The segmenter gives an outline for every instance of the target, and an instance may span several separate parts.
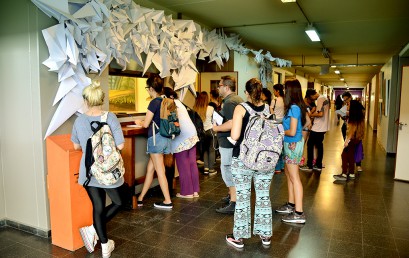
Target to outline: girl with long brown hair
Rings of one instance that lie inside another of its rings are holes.
[[[214,174],[218,172],[214,169],[215,157],[214,138],[212,130],[212,115],[215,109],[209,105],[209,97],[207,91],[202,91],[197,97],[193,108],[199,115],[203,122],[205,133],[204,139],[201,140],[200,144],[200,148],[201,156],[203,156],[204,166],[204,174]]]
[[[282,216],[282,221],[289,223],[305,223],[306,219],[303,210],[303,188],[299,173],[299,164],[303,155],[304,140],[302,136],[302,129],[306,122],[306,107],[302,95],[300,82],[296,79],[286,81],[285,86],[285,96],[284,100],[285,108],[285,115],[283,119],[283,126],[285,131],[284,144],[284,150],[285,172],[287,180],[288,190],[288,201],[282,206],[277,208],[276,212],[288,215]]]
[[[333,175],[336,180],[346,181],[348,179],[352,180],[355,179],[355,152],[356,148],[360,141],[364,138],[365,126],[364,120],[365,120],[363,108],[362,104],[355,100],[351,100],[349,104],[349,114],[346,137],[344,144],[344,148],[341,156],[342,158],[342,173],[338,175]]]

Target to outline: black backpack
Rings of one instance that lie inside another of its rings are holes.
[[[184,104],[188,112],[189,116],[191,120],[195,126],[197,132],[197,136],[198,136],[201,143],[205,136],[205,132],[203,122],[199,114],[195,111],[189,107]]]

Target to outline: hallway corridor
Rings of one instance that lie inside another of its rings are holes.
[[[162,199],[160,191],[153,190],[142,208],[130,211],[122,211],[108,225],[108,236],[116,242],[116,248],[111,257],[298,257],[409,257],[409,183],[393,180],[395,158],[386,156],[377,143],[376,135],[368,129],[364,144],[365,158],[363,162],[363,170],[354,181],[334,183],[333,175],[340,173],[342,144],[341,125],[337,126],[334,120],[330,131],[325,135],[324,148],[324,167],[320,176],[317,172],[300,172],[304,188],[304,208],[307,218],[306,225],[290,225],[281,222],[279,214],[273,214],[273,234],[271,247],[263,247],[258,237],[254,236],[249,240],[245,240],[244,250],[240,251],[226,244],[224,238],[226,234],[232,232],[233,216],[215,213],[215,209],[221,206],[220,199],[226,195],[227,190],[219,173],[212,176],[200,174],[201,197],[193,200],[173,198],[174,206],[172,211],[157,210],[153,208],[153,203]],[[0,257],[102,257],[99,243],[93,254],[88,254],[85,248],[71,252],[52,245],[50,239],[40,238],[24,232],[7,227],[0,229]],[[271,191],[272,208],[287,202],[287,187],[285,174],[274,175]]]

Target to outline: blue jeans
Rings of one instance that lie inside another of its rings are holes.
[[[233,158],[232,167],[232,172],[236,190],[237,197],[234,216],[234,221],[233,234],[236,239],[243,238],[251,238],[251,188],[252,178],[254,177],[254,186],[256,194],[255,205],[254,223],[253,232],[256,235],[267,237],[272,237],[272,211],[269,192],[272,179],[274,172],[264,172],[252,170],[248,168],[237,158]]]
[[[234,185],[231,169],[232,160],[233,148],[226,148],[220,147],[219,150],[221,157],[221,163],[220,168],[222,176],[222,177],[227,187],[233,187]]]
[[[158,132],[157,134],[153,136],[148,138],[147,143],[147,154],[154,153],[152,154],[159,153],[167,154],[171,153],[171,140],[172,139],[161,136]],[[154,141],[154,136],[155,138],[155,144]]]

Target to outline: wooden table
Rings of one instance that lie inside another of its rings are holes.
[[[147,135],[147,129],[145,128],[126,127],[126,125],[122,127],[123,134],[125,138],[125,140],[124,147],[121,153],[124,161],[124,165],[126,173],[125,173],[124,177],[126,184],[127,182],[129,186],[135,186],[135,136],[142,135]]]
[[[121,153],[124,161],[125,172],[124,179],[127,184],[132,188],[132,192],[134,193],[135,181],[135,154],[136,156],[135,149],[135,136],[142,135],[147,135],[147,128],[127,127],[128,123],[122,123],[122,128],[123,134],[125,138],[124,148],[123,148]],[[136,199],[133,195],[134,202],[136,204]],[[135,208],[137,207],[132,207]]]

